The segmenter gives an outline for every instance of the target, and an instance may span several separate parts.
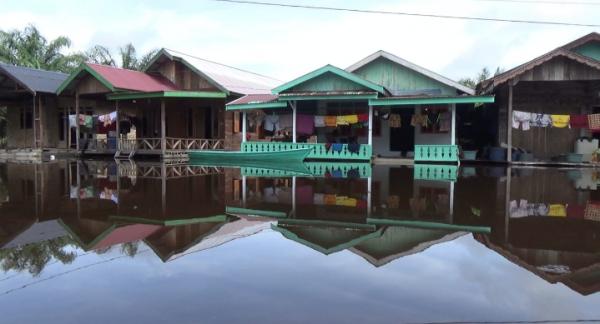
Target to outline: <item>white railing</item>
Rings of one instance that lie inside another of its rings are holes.
[[[176,138],[166,137],[166,150],[171,151],[205,150],[224,150],[224,139],[205,139],[183,138]],[[135,151],[159,151],[162,149],[161,138],[139,138],[137,139],[121,139],[120,144],[120,150],[124,152]]]

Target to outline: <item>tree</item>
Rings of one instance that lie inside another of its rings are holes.
[[[129,43],[124,46],[119,48],[119,53],[120,63],[119,67],[126,69],[137,70],[142,70],[154,56],[157,52],[156,49],[149,52],[138,58],[136,50],[132,43]],[[96,45],[88,50],[85,55],[89,61],[94,63],[113,66],[117,66],[117,63],[110,51],[106,46]]]
[[[0,61],[10,64],[41,69],[57,71],[68,73],[74,70],[80,63],[84,61],[84,56],[76,53],[68,54],[63,54],[64,50],[70,48],[71,44],[70,39],[64,36],[60,36],[53,40],[49,41],[44,37],[34,25],[29,25],[22,30],[0,31]]]
[[[461,84],[470,88],[475,89],[478,84],[490,78],[491,77],[491,73],[487,67],[485,67],[479,72],[478,72],[476,76],[472,78],[468,77],[463,78],[458,81]],[[494,76],[495,76],[504,72],[504,70],[499,67],[497,67],[495,71]]]

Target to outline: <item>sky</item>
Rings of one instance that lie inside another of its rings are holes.
[[[68,0],[58,2],[0,0],[0,29],[7,30],[24,27],[28,24],[35,24],[48,39],[63,35],[72,39],[72,51],[81,51],[98,44],[117,50],[119,46],[132,42],[141,53],[157,48],[164,47],[288,81],[327,64],[344,68],[379,50],[384,50],[455,80],[476,75],[483,67],[508,69],[525,62],[600,28],[559,26],[443,19],[274,7],[216,2],[211,0],[129,1],[104,0],[99,2]],[[594,24],[600,22],[600,0],[560,0],[499,0],[380,0],[376,1],[356,0],[263,0],[269,2],[275,2],[390,11],[512,19],[554,21]]]

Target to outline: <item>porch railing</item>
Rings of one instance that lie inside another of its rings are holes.
[[[358,160],[369,161],[372,156],[372,147],[369,145],[361,144],[357,152],[351,152],[348,148],[348,144],[341,144],[340,150],[328,149],[326,145],[322,143],[300,143],[278,142],[246,142],[242,144],[242,151],[256,153],[279,152],[283,150],[288,150],[306,148],[310,148],[312,149],[306,159],[331,160]]]
[[[414,180],[419,180],[450,181],[455,182],[458,176],[458,165],[428,164],[414,164]]]
[[[174,138],[166,137],[166,151],[209,150],[224,150],[224,139],[205,139],[183,138]],[[161,138],[140,138],[136,139],[121,139],[121,145],[120,149],[123,151],[159,151],[162,149]]]
[[[459,153],[458,146],[454,145],[415,145],[415,154],[414,161],[437,162],[459,162]]]

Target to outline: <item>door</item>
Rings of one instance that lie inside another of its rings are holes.
[[[414,151],[415,139],[415,128],[411,124],[411,119],[414,112],[414,108],[397,108],[391,110],[391,114],[396,114],[400,115],[401,120],[400,127],[390,127],[390,151],[401,152],[405,155],[409,151]]]

